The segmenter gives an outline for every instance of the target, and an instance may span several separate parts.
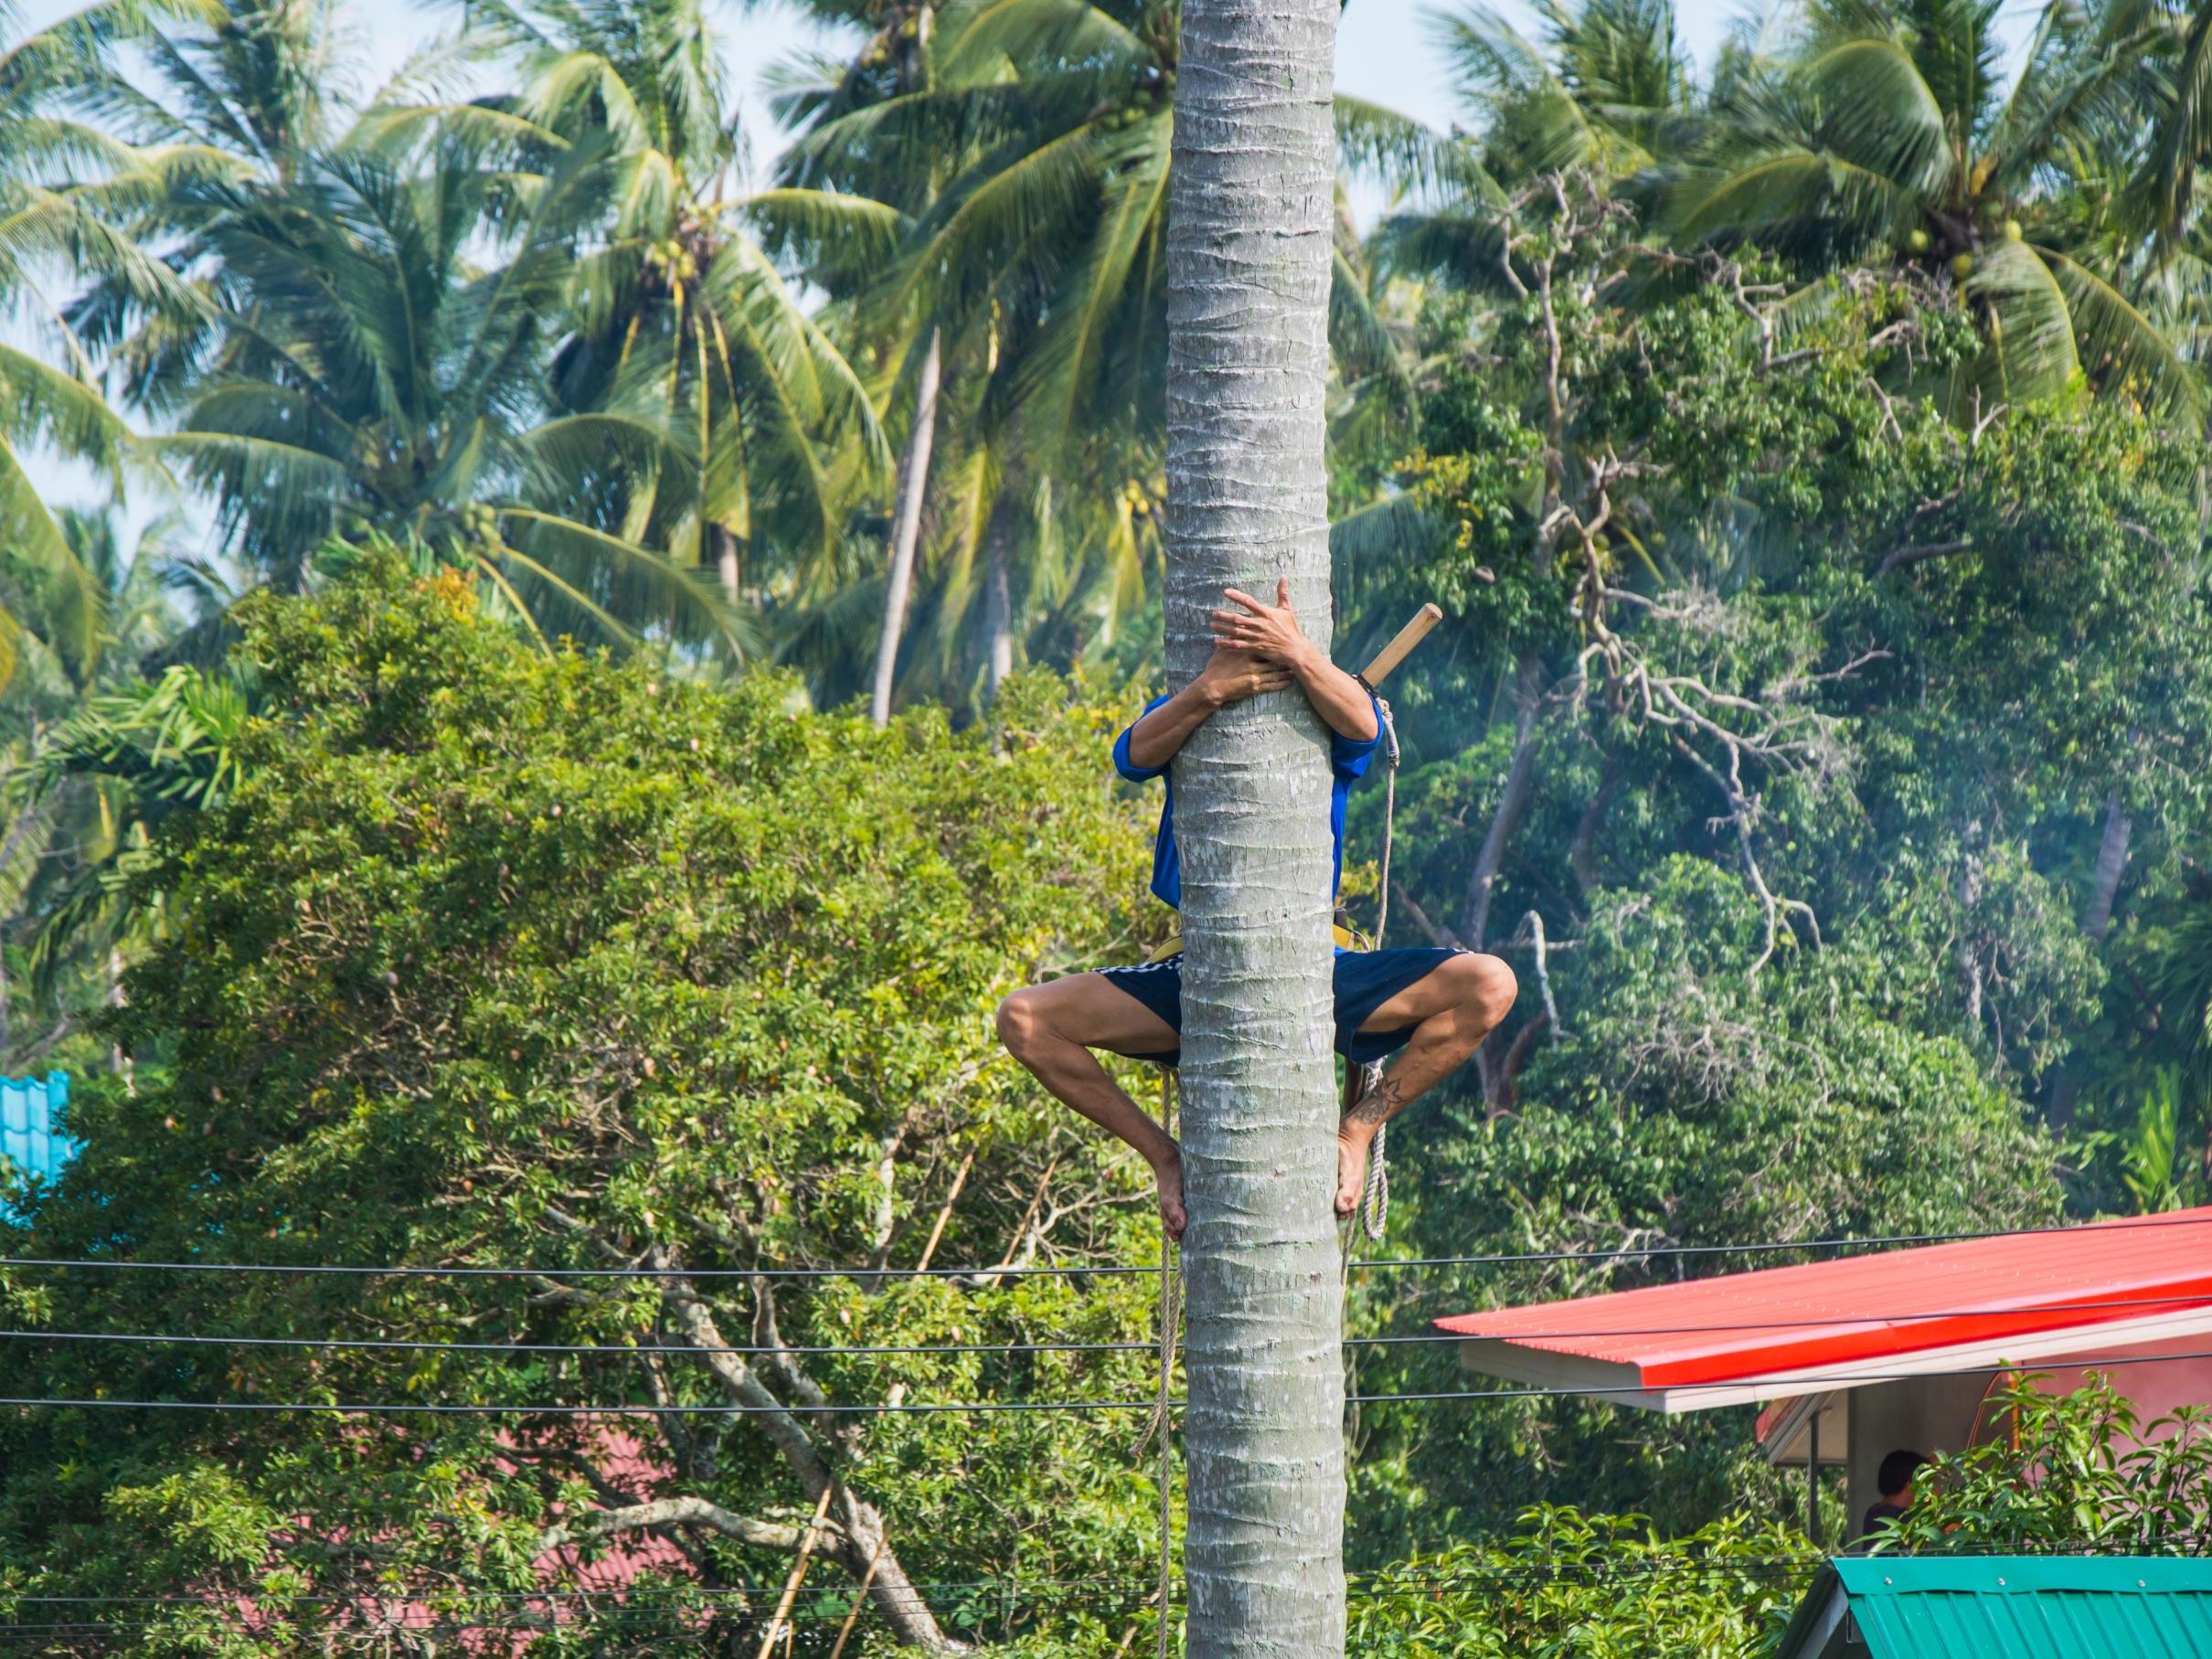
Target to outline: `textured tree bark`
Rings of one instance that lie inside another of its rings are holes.
[[[2132,837],[2132,820],[2124,812],[2117,793],[2108,796],[2098,856],[2094,867],[2090,901],[2083,926],[2084,934],[2095,944],[2101,945],[2110,934],[2118,888],[2125,868]],[[2073,1069],[2062,1067],[2052,1080],[2046,1105],[2047,1122],[2060,1129],[2069,1126],[2079,1097],[2079,1083]]]
[[[1487,919],[1508,847],[1519,826],[1532,792],[1542,687],[1541,662],[1532,654],[1522,658],[1516,672],[1516,723],[1515,742],[1500,799],[1470,877],[1458,932],[1472,949],[1483,950],[1487,944]]]
[[[2084,931],[2091,941],[2100,944],[2110,932],[2118,888],[2126,865],[2132,835],[2132,820],[2124,812],[2116,793],[2108,799]]]
[[[870,717],[878,729],[888,724],[897,661],[909,601],[923,501],[933,447],[936,408],[941,375],[941,335],[933,327],[917,378],[916,407],[907,451],[902,460],[896,500],[893,537],[884,610],[874,670]]]
[[[995,511],[987,535],[984,623],[985,668],[984,698],[986,705],[994,701],[1001,686],[1013,671],[1013,604],[1011,592],[1010,544],[1014,531],[1006,516]]]
[[[1231,706],[1200,726],[1174,764],[1186,946],[1182,1074],[1185,1122],[1188,1521],[1185,1556],[1190,1657],[1342,1655],[1345,1639],[1342,1313],[1333,1199],[1337,1113],[1330,1054],[1331,914],[1327,747],[1319,718],[1295,690]],[[1333,195],[1332,79],[1336,0],[1184,0],[1168,238],[1167,657],[1171,682],[1192,678],[1211,649],[1207,617],[1226,583],[1267,595],[1286,576],[1301,622],[1325,645],[1330,617],[1323,441]]]
[[[711,539],[715,553],[718,581],[726,599],[734,606],[741,601],[742,569],[739,538],[727,526],[716,525],[711,527]]]

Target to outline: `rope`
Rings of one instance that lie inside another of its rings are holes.
[[[1390,874],[1394,832],[1395,784],[1400,760],[1400,750],[1389,705],[1378,697],[1375,700],[1379,712],[1386,758],[1386,805],[1380,867],[1377,920],[1374,943],[1380,950],[1387,930],[1390,892]]]
[[[1366,1180],[1359,1208],[1361,1223],[1369,1240],[1379,1242],[1385,1234],[1389,1201],[1387,1154],[1387,1124],[1378,1125],[1371,1148]],[[1378,1066],[1372,1069],[1379,1081]]]
[[[1400,759],[1400,749],[1389,704],[1377,697],[1386,757],[1386,794],[1375,949],[1382,950],[1387,931],[1390,893],[1390,875],[1394,838],[1395,787]],[[1359,1224],[1372,1242],[1384,1239],[1388,1211],[1387,1122],[1378,1126],[1369,1152],[1365,1184],[1357,1211]],[[1379,1084],[1383,1069],[1379,1062],[1367,1067],[1361,1091],[1363,1095]]]
[[[1171,1240],[1162,1217],[1157,1395],[1153,1412],[1132,1449],[1133,1458],[1141,1458],[1156,1433],[1158,1440],[1158,1559],[1159,1563],[1157,1649],[1159,1659],[1167,1659],[1169,1652],[1169,1612],[1172,1587],[1172,1445],[1170,1430],[1171,1383],[1175,1347],[1175,1332],[1180,1314],[1178,1277],[1175,1272]],[[1173,1136],[1176,1073],[1167,1067],[1161,1068],[1161,1121],[1163,1131]]]

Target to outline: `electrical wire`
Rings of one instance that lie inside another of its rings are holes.
[[[1497,1564],[1417,1560],[1393,1567],[1346,1572],[1347,1586],[1361,1597],[1394,1594],[1432,1595],[1439,1590],[1476,1584],[1660,1579],[1697,1574],[1814,1574],[1830,1559],[1824,1553],[1799,1555],[1709,1554]],[[401,1601],[428,1604],[560,1602],[621,1599],[623,1605],[636,1605],[658,1597],[672,1607],[779,1593],[779,1584],[716,1585],[661,1584],[583,1589],[554,1586],[522,1591],[480,1591],[431,1586],[354,1591],[263,1592],[243,1590],[163,1595],[0,1595],[0,1606],[144,1606],[254,1604],[257,1608]],[[909,1585],[899,1593],[918,1601],[958,1594],[999,1597],[1074,1591],[1090,1595],[1149,1592],[1154,1585],[1151,1577],[1130,1574],[1060,1579],[990,1579],[924,1581]],[[2143,1555],[2143,1546],[2111,1547],[2085,1541],[2065,1544],[2026,1539],[1912,1550],[1914,1559],[2089,1558]],[[2187,1532],[2160,1537],[2155,1558],[2193,1558],[2211,1537]],[[850,1595],[855,1586],[824,1586],[826,1593]],[[1542,1541],[1509,1536],[1498,1547]]]
[[[750,1279],[952,1280],[1102,1276],[1152,1276],[1160,1271],[1155,1265],[1101,1264],[902,1269],[884,1267],[768,1268],[698,1268],[371,1265],[142,1260],[118,1258],[0,1258],[0,1270],[81,1270],[431,1278]],[[2110,1222],[1961,1231],[1633,1248],[1497,1253],[1420,1258],[1365,1258],[1351,1263],[1358,1271],[1391,1271],[1466,1266],[1492,1266],[1572,1261],[1611,1263],[1669,1258],[1913,1246],[2119,1229]],[[2185,1227],[2212,1230],[2212,1217],[2128,1218],[2128,1231]]]
[[[627,1268],[565,1266],[474,1266],[374,1265],[144,1260],[121,1258],[0,1258],[0,1269],[79,1270],[407,1278],[534,1278],[651,1280],[920,1280],[1005,1279],[1037,1277],[1152,1276],[1159,1272],[1157,1266],[1123,1264],[899,1269],[859,1267],[801,1268]]]
[[[161,1596],[17,1596],[0,1599],[6,1607],[192,1607],[230,1611],[245,1630],[271,1630],[298,1624],[296,1609],[310,1604],[337,1609],[346,1622],[320,1624],[333,1633],[351,1628],[368,1637],[388,1630],[585,1629],[620,1632],[663,1629],[671,1622],[721,1615],[717,1601],[766,1594],[775,1587],[662,1585],[582,1590],[552,1587],[522,1592],[468,1592],[427,1587],[420,1590],[256,1594],[236,1591]],[[1346,1574],[1347,1599],[1354,1611],[1431,1605],[1451,1592],[1478,1589],[1503,1593],[1563,1585],[1637,1587],[1701,1578],[1766,1582],[1769,1594],[1784,1597],[1813,1579],[1829,1564],[1826,1556],[1756,1556],[1748,1553],[1484,1565],[1438,1560]],[[1008,1619],[1088,1605],[1141,1618],[1158,1599],[1142,1595],[1149,1578],[1096,1576],[1065,1580],[1005,1579],[933,1582],[912,1586],[909,1603],[936,1614],[951,1591]],[[2075,1544],[1998,1543],[1913,1552],[1917,1558],[2109,1557],[2129,1552],[2084,1542]],[[179,1628],[174,1620],[86,1618],[30,1622],[12,1619],[0,1628],[11,1632],[112,1632]],[[842,1623],[860,1609],[850,1605],[819,1612],[792,1611],[784,1617],[792,1625]],[[2204,1537],[2178,1535],[2158,1540],[2162,1558],[2181,1555],[2173,1546],[2205,1543]],[[497,1601],[514,1608],[508,1615],[472,1613],[455,1603]],[[836,1585],[826,1592],[867,1604],[865,1590]],[[1187,1608],[1187,1584],[1165,1606]]]
[[[1155,1341],[856,1345],[697,1345],[686,1344],[638,1345],[445,1342],[425,1339],[222,1336],[199,1335],[0,1329],[0,1338],[78,1342],[319,1349],[622,1356],[856,1356],[997,1355],[1156,1351]]]
[[[818,1416],[825,1414],[885,1416],[981,1412],[996,1413],[1093,1412],[1154,1409],[1153,1399],[882,1403],[769,1405],[613,1403],[609,1404],[353,1403],[284,1401],[189,1401],[47,1397],[3,1397],[0,1408],[166,1410],[366,1416],[468,1416],[666,1417]]]
[[[1076,1413],[1155,1409],[1153,1399],[737,1405],[622,1403],[614,1404],[348,1403],[245,1401],[190,1401],[48,1397],[0,1397],[0,1408],[171,1410],[371,1416],[392,1415],[625,1417],[707,1417],[1068,1412]],[[1679,1394],[1811,1384],[1822,1388],[1838,1384],[1915,1380],[1930,1373],[1824,1371],[1803,1367],[1794,1371],[1685,1383],[1648,1383],[1346,1395],[1347,1405],[1483,1399],[1598,1398],[1660,1393]],[[2067,1369],[2095,1370],[2212,1357],[2212,1349],[2162,1354],[2050,1356]],[[2034,1369],[2025,1362],[1944,1369],[1944,1376],[2000,1376]],[[1176,1399],[1170,1407],[1187,1409],[1188,1399]]]
[[[1946,1367],[1941,1371],[1833,1371],[1807,1366],[1792,1371],[1686,1383],[1654,1382],[1554,1388],[1523,1388],[1503,1389],[1415,1392],[1347,1396],[1347,1404],[1493,1398],[1604,1397],[1632,1395],[1700,1393],[1772,1386],[1813,1385],[1803,1391],[1819,1391],[1834,1385],[1919,1380],[1935,1375],[1949,1377],[1996,1377],[2037,1371],[2039,1365],[2068,1369],[2098,1370],[2179,1360],[2212,1359],[2212,1349],[2150,1355],[2053,1356],[2041,1362],[2014,1362],[1978,1367]]]
[[[0,1340],[20,1340],[253,1348],[593,1356],[785,1356],[802,1357],[1069,1354],[1155,1351],[1152,1341],[975,1343],[972,1344],[731,1345],[507,1343],[387,1338],[245,1336],[186,1334],[0,1329]],[[2126,1309],[2212,1307],[2212,1291],[2186,1294],[2087,1300],[2009,1310],[1977,1309],[1928,1310],[1856,1316],[1613,1327],[1601,1330],[1547,1330],[1527,1335],[1558,1340],[1653,1335],[1689,1335],[1784,1329],[1852,1327],[1942,1320]],[[1345,1346],[1417,1346],[1479,1340],[1515,1340],[1512,1335],[1487,1338],[1481,1333],[1430,1332],[1345,1337]]]
[[[444,1604],[469,1602],[520,1603],[623,1598],[639,1602],[657,1596],[673,1604],[779,1594],[781,1584],[698,1586],[665,1583],[585,1590],[556,1587],[523,1591],[474,1591],[428,1587],[348,1592],[261,1592],[243,1590],[163,1595],[0,1595],[0,1604],[14,1606],[254,1604],[258,1606],[344,1605],[378,1600]],[[1345,1573],[1347,1584],[1363,1595],[1411,1590],[1421,1594],[1473,1583],[1662,1578],[1698,1572],[1815,1571],[1829,1558],[1824,1555],[1705,1555],[1515,1563],[1511,1565],[1423,1562]],[[953,1593],[1001,1596],[1069,1590],[1090,1593],[1151,1591],[1154,1579],[1135,1574],[1058,1579],[997,1579],[919,1582],[899,1592],[918,1601]],[[1916,1558],[1984,1558],[2029,1555],[2061,1558],[2110,1556],[2129,1552],[2091,1547],[2055,1548],[2006,1543],[1915,1552]],[[2174,1535],[2164,1544],[2196,1542],[2195,1535]],[[830,1593],[850,1594],[854,1586],[824,1586]]]

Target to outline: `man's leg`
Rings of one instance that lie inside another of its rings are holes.
[[[1419,981],[1383,1003],[1358,1028],[1364,1033],[1388,1032],[1411,1028],[1411,1037],[1380,1081],[1350,1107],[1341,1122],[1339,1134],[1339,1183],[1335,1207],[1340,1216],[1351,1215],[1360,1200],[1369,1147],[1379,1126],[1462,1064],[1512,1009],[1518,986],[1510,966],[1495,957],[1464,952],[1450,957]]]
[[[1171,1237],[1181,1238],[1186,1223],[1179,1149],[1175,1142],[1107,1073],[1090,1050],[1100,1048],[1124,1055],[1171,1054],[1179,1048],[1179,1037],[1166,1022],[1098,973],[1071,976],[1013,993],[998,1008],[995,1026],[1006,1048],[1058,1100],[1135,1149],[1154,1170],[1161,1215]]]

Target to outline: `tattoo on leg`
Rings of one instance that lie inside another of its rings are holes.
[[[1400,1086],[1395,1079],[1386,1077],[1366,1093],[1345,1114],[1345,1120],[1365,1126],[1377,1126],[1393,1115],[1404,1102]]]

